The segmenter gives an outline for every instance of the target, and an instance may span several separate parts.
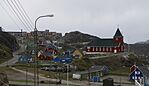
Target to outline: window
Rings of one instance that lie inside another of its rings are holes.
[[[109,48],[105,48],[107,49],[108,52],[109,50]]]
[[[132,79],[134,79],[134,76],[132,76]]]
[[[96,51],[98,51],[98,47],[96,47]]]
[[[139,75],[140,74],[139,70],[137,74]]]
[[[92,47],[92,51],[95,51],[94,47]]]
[[[101,51],[101,48],[99,46],[99,51]]]
[[[135,76],[137,73],[137,71],[135,71]]]
[[[87,47],[87,49],[90,49],[90,47]]]
[[[90,51],[90,47],[87,47],[87,51]]]
[[[103,46],[103,51],[105,51],[105,48]]]
[[[121,51],[123,51],[123,46],[121,46]]]
[[[109,51],[112,51],[112,49],[111,47]]]

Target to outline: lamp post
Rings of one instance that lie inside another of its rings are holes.
[[[34,45],[35,43],[34,49],[35,53],[34,64],[35,62],[34,67],[34,86],[36,86],[36,82],[37,82],[37,86],[39,86],[39,78],[38,74],[39,76],[38,67],[38,57],[37,59],[38,55],[38,35],[37,30],[38,32],[37,27],[37,22],[40,18],[49,17],[54,17],[54,15],[45,15],[37,17],[37,19],[35,21],[34,36]]]

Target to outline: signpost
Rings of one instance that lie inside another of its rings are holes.
[[[67,86],[69,86],[69,65],[72,61],[72,58],[70,57],[66,57],[62,59],[60,58],[56,58],[52,60],[55,62],[66,64],[67,68]]]

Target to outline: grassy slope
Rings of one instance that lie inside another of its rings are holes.
[[[10,49],[4,45],[1,45],[0,43],[0,63],[7,61],[7,60],[12,58],[13,57],[11,49]]]

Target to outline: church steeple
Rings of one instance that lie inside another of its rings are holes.
[[[117,37],[123,37],[123,36],[120,31],[118,27],[117,30],[114,36],[114,38]]]
[[[116,32],[114,36],[113,37],[114,40],[119,43],[123,43],[123,36],[119,29],[119,27],[118,27]]]

